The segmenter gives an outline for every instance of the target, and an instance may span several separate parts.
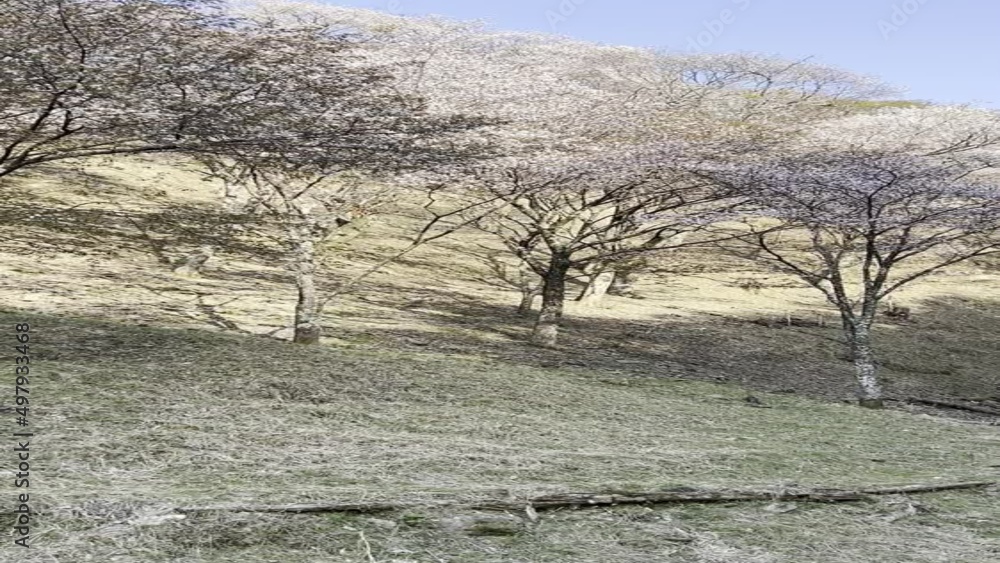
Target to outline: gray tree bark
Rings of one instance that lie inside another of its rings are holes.
[[[534,302],[537,297],[541,296],[541,288],[535,287],[523,286],[520,288],[521,294],[521,299],[517,311],[519,316],[526,317],[531,315]]]
[[[884,397],[882,388],[879,380],[877,362],[873,351],[871,337],[871,319],[863,318],[851,323],[846,323],[847,337],[854,366],[857,385],[857,394],[859,405],[866,408],[879,409],[884,408]]]
[[[294,243],[294,261],[293,265],[298,295],[298,299],[295,310],[293,342],[306,345],[318,344],[322,333],[322,329],[319,323],[319,303],[317,297],[315,278],[316,264],[316,258],[314,245],[312,241],[299,238]]]
[[[640,298],[634,289],[638,281],[639,274],[635,269],[626,267],[615,270],[614,277],[608,290],[609,295],[632,298]]]
[[[551,257],[549,267],[543,278],[542,297],[542,305],[531,338],[531,343],[538,346],[552,348],[557,345],[559,330],[564,311],[566,278],[570,265],[569,256],[563,254],[555,253]]]

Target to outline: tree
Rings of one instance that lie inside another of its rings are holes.
[[[0,10],[0,177],[54,161],[100,155],[169,152],[192,154],[227,186],[225,213],[254,212],[285,238],[299,291],[295,341],[312,342],[318,339],[318,302],[315,291],[316,247],[345,221],[375,211],[387,188],[374,189],[372,182],[344,182],[344,172],[391,174],[402,169],[433,168],[449,162],[477,141],[456,135],[482,125],[484,121],[448,114],[429,115],[424,101],[393,86],[390,70],[359,50],[362,37],[313,18],[232,17],[214,0],[13,0]],[[208,245],[181,266],[188,271],[199,268],[216,249]]]
[[[318,344],[322,333],[320,318],[324,304],[317,287],[320,247],[347,225],[374,214],[405,196],[406,188],[389,180],[393,173],[411,169],[425,170],[448,166],[461,159],[475,156],[476,146],[460,143],[460,134],[483,124],[481,120],[450,117],[445,119],[423,116],[408,98],[390,95],[390,83],[364,82],[351,94],[350,112],[341,111],[346,96],[332,97],[317,95],[312,105],[301,109],[295,119],[274,124],[291,134],[291,142],[271,141],[264,150],[234,146],[198,153],[210,176],[224,181],[229,206],[262,218],[276,233],[294,277],[298,296],[294,317],[294,343]],[[303,143],[303,129],[313,131]],[[313,117],[298,121],[308,113]]]
[[[945,267],[1000,250],[1000,188],[995,175],[984,174],[1000,163],[1000,159],[988,154],[936,156],[916,155],[912,153],[854,149],[837,152],[811,150],[745,165],[737,170],[716,170],[717,177],[730,185],[748,189],[755,212],[744,223],[738,238],[742,245],[722,245],[739,256],[764,261],[779,270],[790,273],[815,288],[839,311],[845,336],[855,368],[858,398],[862,407],[881,408],[884,397],[879,379],[872,335],[880,303],[898,289]]]
[[[319,316],[320,308],[317,288],[318,248],[342,227],[368,213],[374,212],[386,201],[388,194],[384,186],[363,184],[359,178],[346,175],[338,176],[332,171],[318,172],[301,164],[255,155],[234,155],[230,153],[223,159],[208,159],[213,176],[222,179],[242,202],[244,209],[270,226],[271,234],[277,241],[294,276],[297,298],[294,316],[294,343],[318,344],[322,331]]]
[[[328,101],[330,109],[351,112],[349,94],[387,74],[359,63],[350,53],[357,42],[346,34],[316,24],[281,25],[274,21],[241,19],[226,15],[216,0],[10,0],[0,11],[0,178],[50,162],[98,155],[198,151],[230,146],[266,148],[272,142],[288,142],[296,134],[307,142],[316,130],[305,126],[310,113],[298,111],[315,103],[315,95],[344,101],[340,108]],[[340,151],[350,151],[353,138],[341,129]],[[295,132],[274,125],[297,122]],[[306,90],[289,86],[310,83]]]
[[[289,20],[258,13],[247,18],[265,28],[276,28],[301,39],[300,26],[310,33],[313,41],[283,45],[296,60],[296,67],[288,69],[283,85],[293,109],[272,114],[266,125],[274,134],[258,136],[258,140],[249,144],[227,144],[197,151],[196,155],[211,175],[224,181],[228,207],[238,207],[265,218],[278,234],[296,284],[298,296],[294,319],[294,342],[306,344],[318,343],[321,333],[320,317],[326,300],[319,295],[320,247],[347,225],[376,214],[416,189],[434,191],[441,174],[489,151],[477,132],[491,120],[429,110],[426,100],[401,90],[397,79],[364,52],[347,59],[338,48],[340,36],[335,24],[303,14]],[[436,210],[417,239],[426,241],[428,229],[443,217]],[[412,172],[410,180],[400,183],[398,174]]]
[[[582,269],[591,279],[584,299],[595,300],[606,290],[619,264],[632,268],[642,263],[641,256],[704,241],[684,238],[689,232],[704,231],[710,217],[718,218],[734,194],[683,172],[692,162],[723,151],[729,159],[739,157],[734,151],[748,140],[769,144],[795,134],[807,123],[827,115],[823,109],[839,97],[869,92],[867,80],[846,73],[803,64],[742,56],[718,57],[669,56],[643,52],[594,54],[575,46],[571,61],[585,60],[594,65],[584,72],[572,64],[559,83],[578,88],[572,103],[549,115],[541,111],[532,125],[546,137],[548,149],[500,160],[475,172],[483,197],[504,198],[509,210],[480,223],[543,278],[543,304],[531,341],[540,346],[556,345],[569,269]],[[664,137],[685,142],[665,143]]]
[[[542,279],[542,302],[531,340],[536,345],[550,347],[556,346],[566,298],[566,285],[572,269],[586,270],[592,266],[627,258],[643,252],[691,244],[676,235],[700,230],[707,223],[706,218],[719,212],[719,204],[727,198],[727,192],[710,183],[669,170],[668,162],[677,155],[671,154],[672,146],[629,148],[616,153],[552,154],[529,160],[494,161],[478,171],[481,188],[506,204],[503,209],[478,221],[480,228],[498,237],[504,245]]]

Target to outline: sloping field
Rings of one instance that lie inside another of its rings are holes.
[[[711,257],[686,256],[683,271],[646,281],[643,300],[613,298],[595,310],[572,306],[563,350],[546,352],[522,344],[530,323],[513,315],[514,292],[492,283],[472,232],[415,252],[331,305],[326,343],[307,349],[262,335],[283,336],[294,299],[289,279],[275,262],[266,265],[241,256],[220,256],[200,279],[175,276],[124,226],[95,238],[33,225],[19,230],[9,226],[0,259],[2,326],[32,325],[32,495],[37,513],[30,552],[0,545],[1,560],[80,562],[655,562],[993,562],[1000,556],[1000,491],[995,487],[832,504],[774,501],[569,509],[540,512],[471,510],[462,503],[516,502],[545,493],[734,488],[769,491],[1000,479],[1000,431],[985,420],[956,420],[905,408],[872,413],[837,401],[850,396],[850,366],[840,358],[836,323],[813,327],[763,326],[751,320],[830,314],[813,295],[774,276],[759,294],[737,288],[743,277],[766,275]],[[881,326],[884,365],[894,397],[986,397],[998,387],[1000,295],[994,274],[970,266],[963,276],[938,276],[898,298],[914,308],[913,322]],[[31,197],[138,210],[166,203],[211,201],[198,178],[153,160],[96,171],[82,188],[77,174],[24,185]],[[176,508],[320,502],[405,503],[388,512],[295,514],[213,511],[178,514]],[[330,262],[330,284],[401,246],[400,223],[354,241]],[[750,389],[769,408],[754,408],[743,400]],[[114,175],[118,192],[104,190]],[[0,505],[13,510],[12,493]]]
[[[799,486],[852,486],[996,479],[1000,436],[995,428],[900,412],[869,412],[845,405],[763,394],[770,409],[749,408],[737,387],[665,379],[617,380],[584,368],[541,369],[470,357],[329,348],[307,349],[269,339],[133,326],[9,311],[1,316],[5,325],[26,320],[34,325],[35,490],[44,513],[37,522],[33,560],[90,561],[366,561],[368,545],[374,561],[655,561],[672,553],[680,561],[993,561],[1000,544],[997,490],[954,492],[847,505],[758,503],[544,512],[538,524],[497,536],[471,536],[454,522],[483,514],[432,507],[440,499],[517,499],[541,493],[608,490],[657,491],[680,486],[776,489]],[[429,506],[371,516],[196,513],[182,520],[158,520],[170,507],[239,503],[262,504],[320,501],[401,501]]]

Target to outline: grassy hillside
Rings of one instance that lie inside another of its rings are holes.
[[[712,256],[683,256],[682,272],[646,281],[643,300],[615,299],[596,309],[571,308],[564,349],[546,352],[523,345],[529,323],[513,315],[514,292],[491,284],[485,261],[470,251],[486,241],[471,232],[408,256],[332,306],[325,345],[307,349],[262,335],[283,336],[294,298],[288,279],[277,264],[224,255],[198,280],[173,275],[126,226],[116,226],[94,239],[40,225],[6,233],[0,260],[0,323],[33,323],[33,491],[39,495],[34,544],[28,556],[3,543],[3,560],[160,562],[693,562],[990,562],[1000,554],[1000,490],[949,492],[847,504],[735,503],[545,511],[536,524],[518,514],[435,507],[441,501],[517,500],[548,492],[655,491],[681,487],[734,487],[774,491],[803,486],[829,487],[1000,479],[1000,431],[984,421],[951,419],[909,407],[874,413],[844,404],[852,384],[829,311],[809,292],[772,275],[760,294],[741,290],[740,278],[766,276]],[[1000,286],[997,275],[969,265],[962,275],[939,275],[898,298],[915,309],[913,323],[881,326],[884,365],[894,396],[966,397],[996,394],[1000,357],[994,339],[1000,324]],[[78,173],[34,178],[22,185],[28,197],[142,211],[170,202],[209,203],[212,191],[193,174],[158,160],[140,160]],[[373,515],[205,512],[169,519],[173,507],[325,501],[411,502],[412,508]],[[330,260],[331,283],[401,245],[398,229],[380,227]],[[751,321],[787,315],[829,315],[827,327],[766,327]],[[751,408],[743,400],[749,388],[770,408]],[[12,509],[9,493],[0,507]]]
[[[543,369],[478,358],[327,347],[309,350],[269,339],[213,334],[198,330],[156,329],[58,316],[5,312],[0,318],[5,325],[28,319],[36,328],[37,489],[44,492],[34,560],[104,561],[653,561],[671,554],[679,561],[991,561],[1000,547],[998,493],[955,492],[850,505],[793,505],[770,503],[545,512],[538,527],[507,536],[478,537],[450,529],[450,522],[469,513],[419,508],[380,516],[205,514],[148,526],[124,525],[130,519],[158,514],[170,506],[334,500],[354,501],[516,498],[554,491],[659,490],[680,486],[771,488],[956,481],[996,477],[1000,435],[994,428],[899,412],[870,412],[848,406],[777,395],[762,396],[771,409],[748,408],[736,386],[664,379],[621,380],[595,370],[573,367]],[[366,559],[363,536],[371,546],[373,559]],[[919,509],[907,517],[908,501]]]

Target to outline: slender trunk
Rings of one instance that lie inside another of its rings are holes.
[[[862,407],[878,409],[884,406],[882,389],[878,379],[877,364],[872,348],[871,335],[871,321],[865,318],[848,327],[847,335],[856,374],[857,384],[857,396]]]
[[[569,255],[555,253],[551,258],[548,270],[543,278],[542,297],[542,305],[531,338],[531,343],[538,346],[553,348],[557,345],[559,329],[563,314],[565,295],[566,278],[570,265]]]
[[[538,275],[529,268],[525,263],[519,265],[517,272],[517,277],[515,282],[521,293],[521,299],[518,308],[518,316],[527,317],[531,315],[534,302],[536,298],[542,296],[542,287]],[[501,271],[501,275],[504,275],[504,271]]]
[[[582,304],[588,306],[592,306],[601,302],[607,293],[614,279],[615,275],[614,271],[602,271],[590,275],[588,281],[587,286],[577,300]]]
[[[294,267],[298,298],[295,310],[293,342],[303,344],[319,344],[322,329],[319,323],[319,313],[315,279],[316,261],[314,243],[308,240],[296,240],[295,245]]]
[[[608,294],[615,296],[634,298],[638,298],[635,289],[639,274],[635,271],[629,268],[623,268],[615,271],[614,277],[608,290]]]
[[[521,288],[521,300],[518,307],[518,315],[524,317],[530,316],[535,299],[542,294],[539,287],[523,286]]]

